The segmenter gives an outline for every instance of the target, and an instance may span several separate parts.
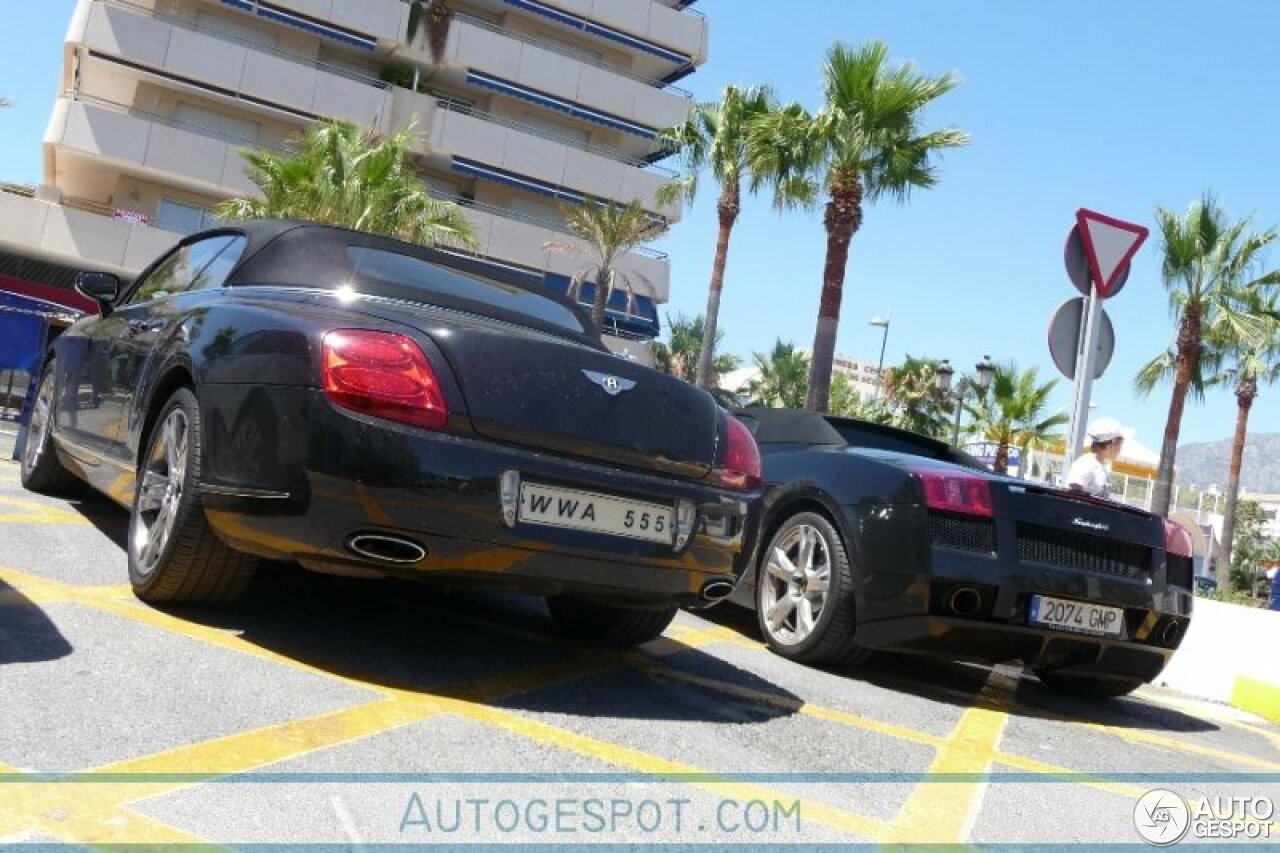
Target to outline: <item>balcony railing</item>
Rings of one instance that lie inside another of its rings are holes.
[[[142,110],[136,107],[81,93],[67,92],[63,96],[74,101],[152,122],[176,129],[188,131],[234,145],[244,147],[264,148],[280,152],[288,151],[287,147],[234,133],[223,128],[211,127],[197,122],[180,120],[167,116]]]
[[[641,83],[651,87],[665,90],[686,99],[692,99],[692,93],[684,89],[669,84],[658,78],[647,77],[603,60],[593,54],[529,34],[503,27],[460,12],[455,12],[451,14],[454,19],[544,50],[558,54],[574,60]]]
[[[673,179],[678,178],[679,172],[653,164],[642,158],[630,157],[613,149],[594,145],[568,135],[560,135],[539,126],[532,125],[476,109],[468,102],[430,91],[426,93],[436,98],[436,105],[442,109],[478,118],[484,121],[603,157],[614,161]]]
[[[569,236],[575,236],[563,220],[557,220],[476,201],[466,197],[432,189],[429,194],[438,200],[453,202],[464,208],[471,209],[499,217],[518,221]],[[670,255],[643,245],[632,250],[634,253],[661,261],[668,261]]]
[[[385,90],[389,88],[389,84],[381,80],[372,72],[366,74],[346,66],[326,63],[307,56],[254,42],[216,28],[212,28],[124,0],[98,0],[105,6],[118,7],[143,16],[162,21],[178,28],[207,35],[221,41],[237,44],[252,50],[273,55],[314,69],[323,71],[374,87]]]

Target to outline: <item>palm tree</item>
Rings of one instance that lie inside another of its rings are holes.
[[[406,40],[411,43],[416,37],[419,31],[425,28],[428,46],[433,64],[440,65],[447,42],[451,12],[444,0],[408,0],[409,6]]]
[[[651,347],[657,368],[664,372],[678,377],[687,382],[695,383],[699,353],[704,335],[704,319],[700,316],[690,319],[678,314],[675,318],[668,317],[668,342],[655,341]],[[717,386],[721,376],[739,367],[739,359],[734,355],[726,353],[715,356],[712,366],[713,377]],[[716,335],[716,347],[718,348],[723,336],[722,330]]]
[[[455,203],[433,199],[414,169],[410,154],[411,130],[406,130],[382,140],[348,122],[321,122],[306,129],[288,154],[262,149],[244,152],[250,178],[262,194],[260,198],[235,198],[219,205],[214,213],[222,219],[287,218],[306,219],[392,237],[427,246],[474,247],[475,240],[471,226]]]
[[[886,424],[892,424],[892,417],[882,397],[861,395],[854,387],[852,383],[844,373],[834,375],[832,380],[829,404],[829,412],[833,415]]]
[[[753,139],[750,130],[755,122],[777,107],[771,89],[763,86],[741,87],[730,85],[724,88],[719,100],[696,104],[686,122],[663,133],[662,143],[680,154],[687,177],[666,187],[661,198],[668,202],[681,195],[692,201],[697,193],[699,172],[708,167],[720,188],[717,206],[719,227],[709,289],[705,325],[696,367],[696,384],[706,389],[714,386],[713,357],[718,340],[718,318],[731,233],[740,215],[743,183],[752,194],[768,183],[772,183],[774,206],[779,209],[812,202],[812,183],[806,179],[773,181],[750,168],[753,157],[750,147]]]
[[[670,229],[667,221],[644,210],[638,199],[624,205],[608,200],[588,199],[581,205],[562,205],[567,227],[572,233],[586,243],[586,248],[576,243],[554,241],[544,244],[544,249],[578,255],[587,259],[587,265],[573,278],[571,289],[576,295],[590,276],[595,278],[595,290],[590,321],[597,333],[603,332],[607,300],[620,283],[630,295],[635,293],[630,277],[617,269],[617,263],[625,254],[640,245],[656,239]]]
[[[1260,287],[1280,282],[1280,270],[1252,276],[1263,250],[1277,238],[1274,229],[1254,233],[1250,217],[1232,223],[1212,195],[1207,194],[1191,204],[1184,216],[1160,207],[1155,212],[1163,244],[1162,276],[1178,331],[1172,350],[1162,353],[1142,368],[1134,382],[1139,394],[1148,395],[1159,381],[1172,373],[1173,387],[1161,450],[1157,479],[1152,495],[1152,511],[1161,515],[1168,514],[1178,438],[1188,392],[1194,390],[1198,398],[1203,392],[1204,361],[1209,355],[1204,346],[1205,336],[1257,341],[1264,332],[1265,322],[1248,311],[1248,302]]]
[[[1258,300],[1253,312],[1267,320],[1265,332],[1261,339],[1209,340],[1209,346],[1223,349],[1227,366],[1211,379],[1212,384],[1232,387],[1237,403],[1237,416],[1232,446],[1218,565],[1219,589],[1228,590],[1235,530],[1241,469],[1247,434],[1247,426],[1251,408],[1257,397],[1260,385],[1269,384],[1280,378],[1280,305],[1274,294],[1263,300]]]
[[[759,159],[752,167],[758,174],[775,175],[784,180],[803,174],[814,175],[828,193],[823,220],[828,239],[806,409],[826,410],[850,241],[863,222],[863,204],[886,197],[905,202],[912,189],[929,189],[937,184],[936,156],[943,150],[967,145],[968,136],[959,130],[921,131],[922,112],[934,101],[959,85],[953,73],[936,76],[920,75],[910,63],[889,67],[887,46],[875,41],[855,49],[838,42],[829,49],[823,68],[824,106],[814,117],[794,105],[772,113],[756,123],[757,141],[751,146]]]
[[[1045,414],[1048,400],[1057,384],[1056,379],[1041,383],[1038,368],[1034,367],[1021,371],[1013,361],[996,367],[990,388],[969,408],[974,418],[974,429],[997,446],[993,466],[997,473],[1007,473],[1010,448],[1016,446],[1020,449],[1020,466],[1024,466],[1029,448],[1046,446],[1063,438],[1053,430],[1068,422],[1066,413]]]
[[[759,377],[749,382],[747,390],[755,405],[788,408],[801,408],[804,402],[809,364],[807,357],[790,343],[777,338],[773,350],[768,354],[754,353],[754,362],[760,373]]]
[[[883,375],[882,397],[889,411],[891,425],[927,436],[946,437],[953,407],[950,399],[938,390],[934,361],[915,357],[908,354],[901,365],[885,368]]]

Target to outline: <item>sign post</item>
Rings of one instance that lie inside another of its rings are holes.
[[[1066,448],[1068,465],[1081,454],[1085,442],[1093,380],[1102,372],[1098,365],[1100,336],[1110,325],[1102,309],[1102,302],[1122,289],[1128,278],[1131,259],[1150,234],[1147,228],[1083,208],[1076,212],[1077,223],[1068,236],[1064,258],[1071,283],[1086,297],[1074,365],[1075,390],[1070,429]],[[1108,362],[1115,339],[1112,334],[1103,357]]]

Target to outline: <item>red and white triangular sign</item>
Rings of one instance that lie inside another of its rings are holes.
[[[1076,215],[1079,230],[1099,298],[1107,298],[1129,262],[1150,234],[1145,226],[1119,220],[1091,210],[1080,208]]]

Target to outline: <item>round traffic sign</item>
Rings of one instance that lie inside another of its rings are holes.
[[[1061,373],[1069,380],[1075,380],[1080,335],[1084,321],[1086,300],[1081,297],[1074,297],[1063,302],[1054,312],[1048,330],[1049,349],[1054,362]],[[1114,353],[1115,339],[1114,329],[1105,309],[1099,311],[1099,325],[1094,379],[1102,377]]]
[[[1074,225],[1069,231],[1064,250],[1064,262],[1069,279],[1075,288],[1085,296],[1090,296],[1090,268],[1087,255],[1078,225]],[[1124,286],[1130,274],[1130,265],[1126,263],[1118,274],[1115,282],[1108,296],[1113,298]]]

